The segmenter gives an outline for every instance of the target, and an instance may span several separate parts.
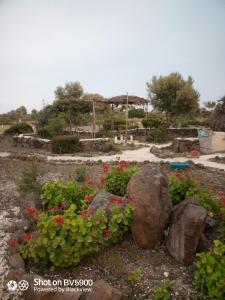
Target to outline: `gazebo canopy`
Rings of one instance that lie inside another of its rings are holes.
[[[119,95],[121,96],[116,96],[111,98],[105,99],[104,99],[107,104],[124,105],[127,103],[127,95]],[[128,96],[128,104],[139,105],[141,105],[148,104],[150,101],[146,99],[137,96],[129,95]]]

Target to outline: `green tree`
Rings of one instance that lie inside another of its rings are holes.
[[[18,108],[17,107],[16,112],[19,117],[23,117],[23,116],[27,115],[27,110],[25,106],[22,106]]]
[[[70,129],[72,129],[72,125],[75,124],[79,124],[82,118],[82,115],[91,111],[92,105],[90,102],[85,101],[82,96],[83,96],[83,89],[79,82],[67,82],[64,87],[58,86],[55,92],[55,94],[56,100],[54,101],[53,106],[54,110],[59,113],[63,113],[66,121],[70,126]]]
[[[153,76],[152,81],[147,83],[147,89],[148,95],[151,100],[151,104],[153,105],[153,108],[166,113],[166,115],[170,117],[190,113],[197,110],[199,106],[198,103],[199,99],[199,95],[198,91],[194,89],[193,84],[193,79],[189,76],[187,80],[184,80],[180,73],[172,73],[167,76],[158,76],[160,77]]]

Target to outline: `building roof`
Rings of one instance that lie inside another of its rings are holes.
[[[126,104],[127,102],[127,95],[121,95],[110,98],[104,99],[106,103],[111,104],[119,105]],[[128,104],[139,105],[143,105],[149,103],[150,101],[148,100],[137,96],[129,95],[128,98]]]

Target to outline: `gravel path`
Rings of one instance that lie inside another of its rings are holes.
[[[200,163],[206,167],[210,167],[222,170],[225,170],[225,164],[209,160],[216,157],[225,157],[225,153],[216,153],[208,155],[203,155],[198,158],[188,158],[184,157],[170,158],[163,159],[158,157],[152,153],[150,153],[150,149],[152,145],[147,146],[149,147],[145,147],[135,150],[127,150],[120,154],[110,155],[106,155],[90,157],[85,157],[73,155],[47,155],[46,157],[47,161],[59,161],[63,162],[72,161],[95,161],[102,160],[103,162],[116,161],[120,158],[120,160],[132,161],[136,161],[141,162],[148,160],[151,162],[161,162],[159,161],[170,162],[175,161],[180,162],[184,162],[188,160],[192,160],[196,164]],[[8,157],[12,154],[9,152],[0,152],[0,157]],[[166,147],[171,144],[164,144],[162,145],[153,145],[161,148]]]
[[[6,277],[10,269],[6,257],[7,256],[8,242],[10,240],[12,233],[12,228],[15,228],[16,224],[18,224],[20,212],[20,207],[16,205],[17,202],[19,206],[19,194],[16,185],[13,180],[9,180],[4,172],[3,168],[1,168],[0,177],[0,199],[1,203],[0,216],[0,299],[3,300],[12,299],[12,295],[11,295],[5,290],[6,284]],[[15,295],[13,299],[17,299]]]

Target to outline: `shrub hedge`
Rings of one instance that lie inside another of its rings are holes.
[[[59,154],[68,153],[73,153],[81,151],[81,143],[79,142],[79,138],[74,136],[56,136],[58,137],[54,137],[51,141],[52,152],[55,153]]]
[[[13,135],[25,133],[32,133],[33,131],[32,127],[29,124],[25,123],[18,123],[11,126],[11,127],[6,130],[5,130],[4,134],[7,135]]]

